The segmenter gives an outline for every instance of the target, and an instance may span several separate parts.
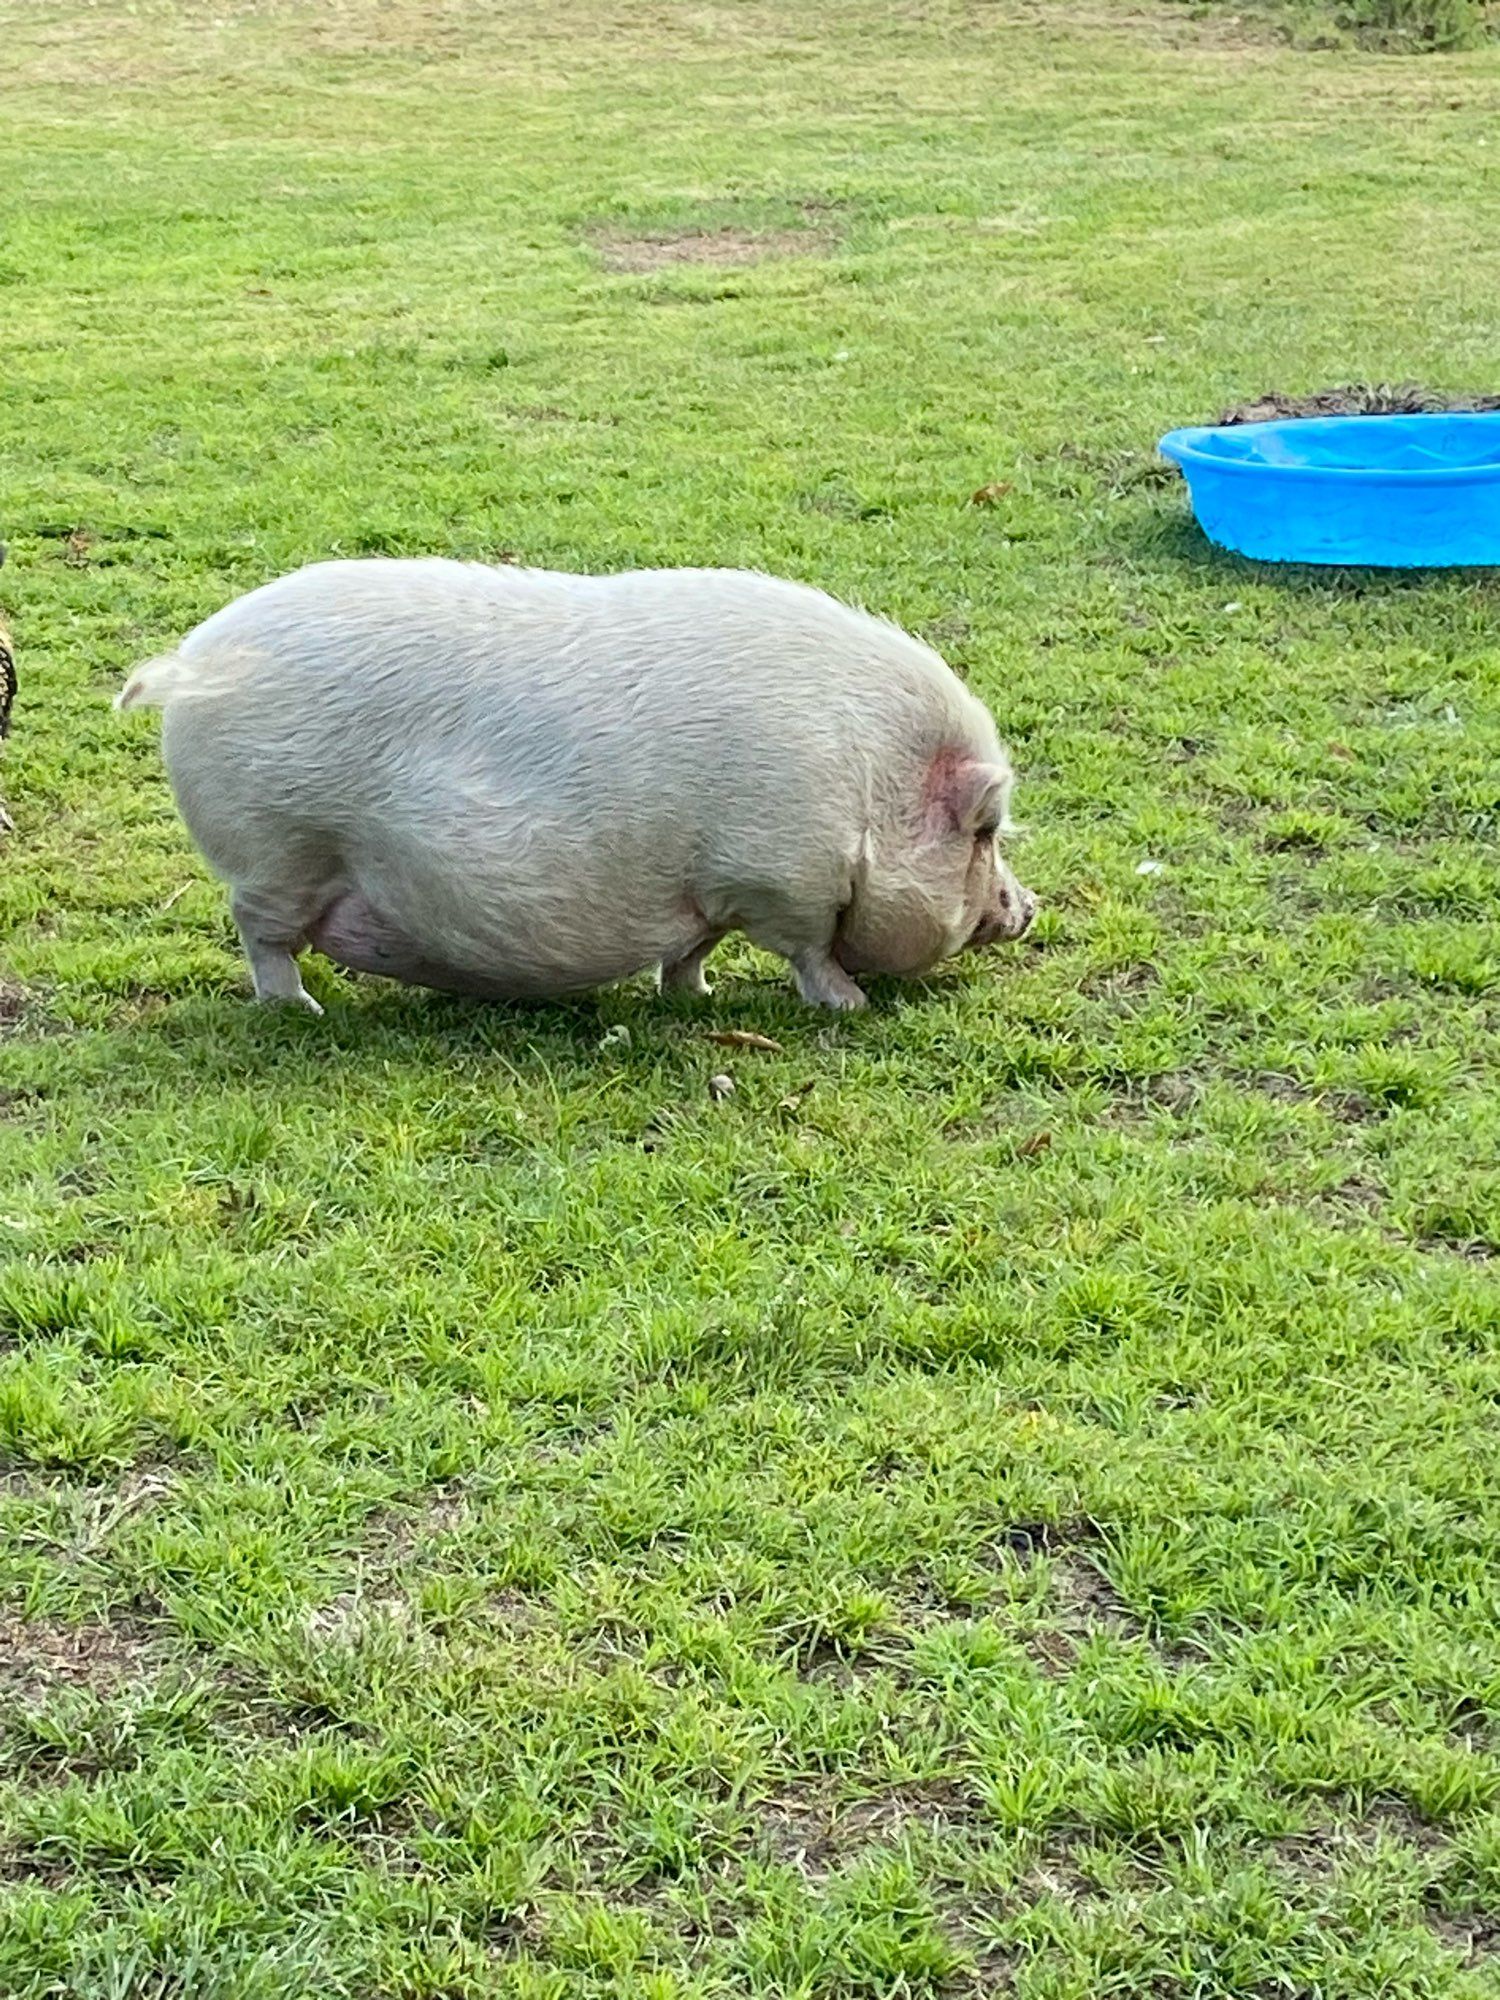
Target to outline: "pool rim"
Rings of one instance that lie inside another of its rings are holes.
[[[1252,457],[1224,457],[1199,448],[1201,440],[1243,434],[1249,430],[1301,431],[1311,425],[1321,429],[1371,424],[1408,426],[1459,420],[1493,425],[1500,432],[1500,412],[1479,411],[1352,415],[1271,420],[1263,424],[1203,425],[1177,428],[1162,436],[1157,450],[1186,473],[1190,466],[1226,476],[1249,476],[1266,480],[1295,480],[1311,483],[1424,486],[1500,483],[1500,458],[1483,465],[1458,463],[1448,467],[1406,468],[1383,466],[1286,465]]]

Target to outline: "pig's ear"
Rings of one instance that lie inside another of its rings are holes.
[[[1014,777],[1008,765],[985,762],[971,757],[940,754],[933,764],[928,787],[929,811],[938,818],[944,830],[975,836],[988,832],[1007,831],[1011,825],[1009,807]]]

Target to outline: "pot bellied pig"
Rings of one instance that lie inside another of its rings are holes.
[[[934,652],[897,628],[804,586],[753,573],[681,569],[590,577],[433,559],[317,563],[241,597],[128,678],[116,706],[161,706],[165,757],[180,810],[210,863],[226,880],[258,997],[317,1005],[304,989],[295,956],[308,945],[345,967],[455,992],[539,998],[602,985],[658,965],[663,986],[705,993],[704,959],[732,931],[789,960],[805,1000],[836,1009],[862,1005],[858,973],[918,974],[952,953],[1023,933],[1036,907],[1000,855],[1013,777],[990,715]]]

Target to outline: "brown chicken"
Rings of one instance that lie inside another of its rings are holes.
[[[11,642],[8,632],[0,624],[0,741],[9,734],[10,718],[18,684]]]

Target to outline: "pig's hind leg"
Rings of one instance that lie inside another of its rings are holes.
[[[254,992],[258,1001],[284,1001],[299,1005],[319,1016],[324,1010],[305,989],[295,957],[307,942],[307,933],[328,893],[325,886],[303,890],[272,889],[239,883],[232,890],[231,909],[250,968]]]

